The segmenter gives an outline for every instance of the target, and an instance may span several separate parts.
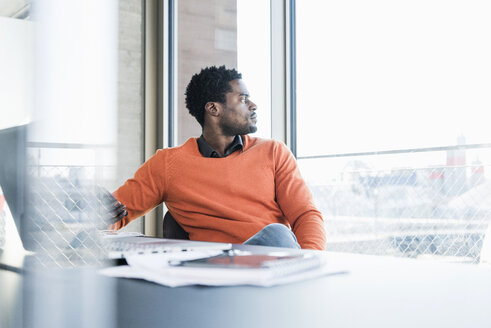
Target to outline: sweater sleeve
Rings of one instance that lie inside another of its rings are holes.
[[[127,216],[115,224],[111,225],[110,229],[119,229],[123,227],[133,220],[140,217],[164,201],[165,183],[165,160],[166,158],[164,150],[159,150],[156,154],[146,161],[136,172],[133,178],[129,179],[113,193],[114,197],[120,202],[125,205],[128,212]]]
[[[295,159],[289,149],[283,143],[279,142],[275,144],[275,188],[277,201],[283,213],[289,222],[296,237],[300,245],[304,249],[311,249],[324,250],[326,242],[323,220],[321,214],[317,209],[314,203],[312,195],[301,175]]]

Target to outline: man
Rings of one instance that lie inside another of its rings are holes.
[[[127,214],[112,227],[119,229],[163,202],[175,219],[189,235],[191,240],[252,244],[294,248],[325,249],[325,234],[321,215],[314,205],[311,194],[301,177],[293,155],[283,143],[247,136],[257,130],[256,123],[257,119],[256,106],[251,100],[241,75],[234,69],[213,66],[202,69],[200,73],[193,76],[186,90],[186,106],[202,127],[202,135],[198,138],[191,138],[181,146],[160,150],[139,168],[134,177],[126,181],[114,194],[115,198],[126,206]]]

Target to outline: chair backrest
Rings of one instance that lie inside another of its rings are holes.
[[[163,219],[163,236],[164,238],[173,239],[178,239],[189,240],[189,235],[177,222],[170,213],[171,212],[167,211]]]

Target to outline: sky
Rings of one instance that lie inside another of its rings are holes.
[[[468,144],[491,142],[491,131],[486,117],[491,108],[491,19],[491,3],[487,1],[447,1],[437,0],[395,1],[387,0],[315,1],[297,1],[297,88],[298,149],[299,155],[320,155],[396,149],[421,148],[455,145],[459,136],[464,135]],[[321,130],[324,142],[320,143],[313,142]]]

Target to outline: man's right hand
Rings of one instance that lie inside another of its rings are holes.
[[[119,221],[129,214],[128,213],[127,209],[126,211],[126,206],[122,204],[118,201],[116,200],[113,204],[112,218],[112,222],[110,223],[114,223]]]
[[[127,210],[126,211],[126,206],[118,201],[110,192],[103,188],[101,188],[100,193],[100,199],[102,203],[104,211],[103,210],[104,221],[109,224],[115,223],[119,221],[129,214]]]

